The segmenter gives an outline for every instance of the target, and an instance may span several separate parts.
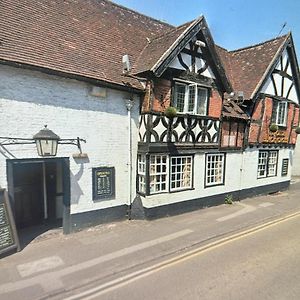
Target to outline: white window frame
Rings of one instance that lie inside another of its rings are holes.
[[[170,159],[170,192],[184,190],[193,188],[192,187],[193,175],[193,156],[171,156]]]
[[[168,192],[169,188],[169,160],[168,155],[160,154],[156,154],[154,155],[150,155],[149,168],[149,186],[150,194],[162,193],[163,192]]]
[[[185,113],[199,115],[207,115],[209,92],[208,88],[207,88],[195,83],[189,83],[175,82],[174,91],[174,106],[177,107],[179,113]],[[184,101],[183,109],[182,110],[178,108],[178,96],[177,89],[178,85],[185,88]],[[204,107],[204,113],[198,113],[199,106],[200,104],[200,100],[198,96],[199,90],[201,90],[205,91],[206,95],[206,97]],[[190,99],[192,88],[194,88],[194,92],[195,92],[193,99],[193,107],[191,110],[190,103]]]
[[[138,163],[137,161],[138,167],[138,171],[137,169],[138,177],[138,191],[145,194],[146,192],[146,155],[142,154],[138,154]]]
[[[278,151],[276,150],[262,150],[264,151],[259,151],[258,156],[258,162],[257,177],[258,179],[262,178],[273,177],[277,176],[278,162]]]
[[[219,185],[224,185],[225,179],[225,153],[207,153],[205,159],[205,187],[207,187]]]
[[[276,124],[279,126],[286,126],[287,121],[288,107],[288,102],[286,101],[279,101],[277,106],[276,117]]]

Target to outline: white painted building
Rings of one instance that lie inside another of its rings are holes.
[[[67,232],[75,228],[118,218],[125,218],[131,197],[134,197],[136,168],[134,159],[129,170],[129,154],[131,150],[132,159],[136,157],[137,147],[139,104],[139,98],[128,93],[100,86],[102,96],[93,96],[93,85],[73,79],[67,79],[53,75],[43,74],[41,72],[0,65],[0,106],[1,136],[31,138],[46,124],[53,131],[62,139],[79,137],[87,141],[81,144],[82,150],[87,156],[77,157],[79,151],[75,145],[69,145],[59,144],[56,158],[40,158],[35,145],[16,145],[2,146],[0,159],[1,171],[0,183],[2,188],[7,188],[12,197],[18,199],[29,184],[40,185],[40,189],[31,200],[24,200],[17,217],[17,224],[33,224],[38,223],[42,220],[32,220],[33,211],[28,210],[23,206],[42,204],[55,200],[55,219],[65,217],[64,230]],[[115,169],[114,188],[114,196],[104,200],[94,199],[92,184],[92,169],[102,167],[111,167]],[[23,171],[18,167],[24,164],[33,167],[32,182],[21,182],[17,175],[27,176],[28,168]],[[134,102],[130,117],[131,127],[131,141],[129,146],[129,128],[128,113],[125,103],[131,97]],[[44,205],[42,216],[37,216],[47,219],[52,212],[49,203]],[[56,180],[55,187],[50,187],[49,176]],[[131,187],[132,196],[129,196],[129,176],[132,176]],[[47,189],[55,189],[55,196],[47,194]],[[13,174],[7,174],[6,169],[13,165]],[[63,180],[70,181],[70,187],[63,186]],[[64,164],[69,165],[65,171],[61,168]],[[69,192],[69,199],[63,197]],[[45,198],[41,203],[39,197]],[[50,167],[51,162],[56,165]],[[38,176],[43,176],[42,181]],[[63,200],[68,203],[63,204]]]
[[[0,186],[8,191],[18,229],[45,223],[62,225],[65,233],[87,226],[129,217],[156,217],[223,203],[228,195],[232,195],[235,200],[261,193],[273,192],[289,187],[299,115],[300,77],[291,33],[244,49],[228,51],[215,45],[204,16],[177,27],[158,21],[106,0],[52,1],[13,1],[4,0],[0,12]],[[60,137],[57,155],[39,156],[32,137],[45,126]],[[177,108],[177,114],[172,116],[167,114],[169,106]],[[276,132],[271,132],[270,124],[275,125]]]

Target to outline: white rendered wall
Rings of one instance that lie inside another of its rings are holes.
[[[226,153],[225,178],[225,184],[223,185],[208,187],[205,188],[205,154],[201,153],[195,154],[194,161],[194,189],[180,192],[156,194],[145,197],[142,198],[143,205],[148,208],[149,208],[200,198],[221,194],[228,193],[239,190],[253,188],[265,185],[278,183],[290,180],[291,176],[291,166],[293,150],[289,149],[279,149],[278,158],[278,163],[277,176],[259,179],[257,177],[257,173],[258,155],[259,151],[256,147],[251,149],[246,149],[245,153],[237,152]],[[288,175],[281,177],[281,166],[283,158],[289,158]]]
[[[71,197],[71,214],[121,205],[128,204],[128,125],[127,112],[123,99],[128,98],[129,94],[107,88],[107,98],[101,98],[88,95],[92,85],[78,81],[44,74],[40,72],[0,65],[0,136],[30,138],[47,124],[49,128],[62,138],[74,138],[79,137],[87,140],[86,144],[82,144],[82,151],[88,154],[88,159],[72,159],[72,153],[78,153],[77,147],[72,145],[59,145],[57,157],[70,157]],[[116,194],[114,200],[108,200],[92,201],[92,168],[102,166],[115,167],[116,179]],[[139,104],[137,97],[132,112],[132,121],[133,169],[132,191],[135,192],[135,178],[137,145]],[[16,159],[29,158],[38,158],[35,145],[15,145],[7,147]],[[6,157],[0,153],[0,187],[7,188],[6,165]]]
[[[300,176],[300,138],[297,138],[297,144],[296,142],[295,152],[293,160],[293,164],[292,175],[295,176]]]

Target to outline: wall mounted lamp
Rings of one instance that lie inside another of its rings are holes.
[[[23,138],[7,137],[0,137],[0,145],[3,146],[21,144],[36,144],[38,155],[43,157],[52,156],[56,156],[57,152],[58,144],[63,144],[76,145],[81,155],[82,154],[81,143],[82,142],[86,143],[86,140],[82,139],[78,137],[73,139],[62,139],[45,125],[45,127],[35,134],[32,139]]]

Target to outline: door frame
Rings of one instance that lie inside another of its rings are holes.
[[[61,157],[57,158],[39,158],[17,159],[7,159],[6,162],[7,181],[9,201],[14,212],[15,205],[14,192],[14,182],[13,166],[22,163],[37,163],[50,162],[48,161],[55,162],[61,162],[62,166],[63,192],[63,216],[62,221],[63,233],[66,234],[70,233],[71,229],[70,206],[70,199],[71,195],[70,188],[70,163],[68,157]]]

